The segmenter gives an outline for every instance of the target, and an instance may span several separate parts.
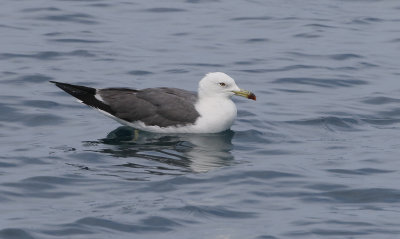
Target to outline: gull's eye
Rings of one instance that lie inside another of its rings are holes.
[[[227,85],[225,83],[221,82],[219,84],[220,86],[225,87]]]

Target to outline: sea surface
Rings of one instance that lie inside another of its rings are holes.
[[[71,0],[1,0],[0,8],[0,239],[48,239],[52,238],[89,239],[109,238],[196,239],[360,238],[365,239],[400,238],[400,1],[356,0],[287,1],[283,0],[189,0],[185,1]],[[219,134],[169,135],[136,132],[79,103],[48,81],[52,80],[100,88],[109,87],[143,88],[165,86],[196,90],[198,82],[207,72],[222,71],[233,77],[241,88],[253,91],[257,96],[257,102],[236,97],[238,116],[231,130]]]

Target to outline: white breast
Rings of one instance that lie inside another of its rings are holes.
[[[223,131],[229,129],[232,125],[237,114],[237,110],[236,106],[230,98],[214,97],[216,98],[209,98],[203,99],[196,103],[195,107],[200,115],[199,119],[195,123],[195,128],[201,131],[206,131],[209,133],[214,133]]]

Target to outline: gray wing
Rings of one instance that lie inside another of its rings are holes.
[[[140,90],[135,90],[123,88],[111,88],[107,89],[102,89],[97,92],[105,103],[110,106],[114,116],[129,122],[141,121],[148,125],[164,127],[182,125],[193,124],[200,115],[196,110],[194,105],[197,100],[197,93],[175,88],[152,88]]]

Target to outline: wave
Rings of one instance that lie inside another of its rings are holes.
[[[368,83],[368,82],[363,80],[345,79],[336,79],[332,78],[328,79],[321,78],[293,77],[290,77],[286,78],[280,78],[272,82],[272,83],[279,84],[295,84],[306,85],[310,85],[318,87],[330,88],[333,87],[350,87],[369,84]]]

